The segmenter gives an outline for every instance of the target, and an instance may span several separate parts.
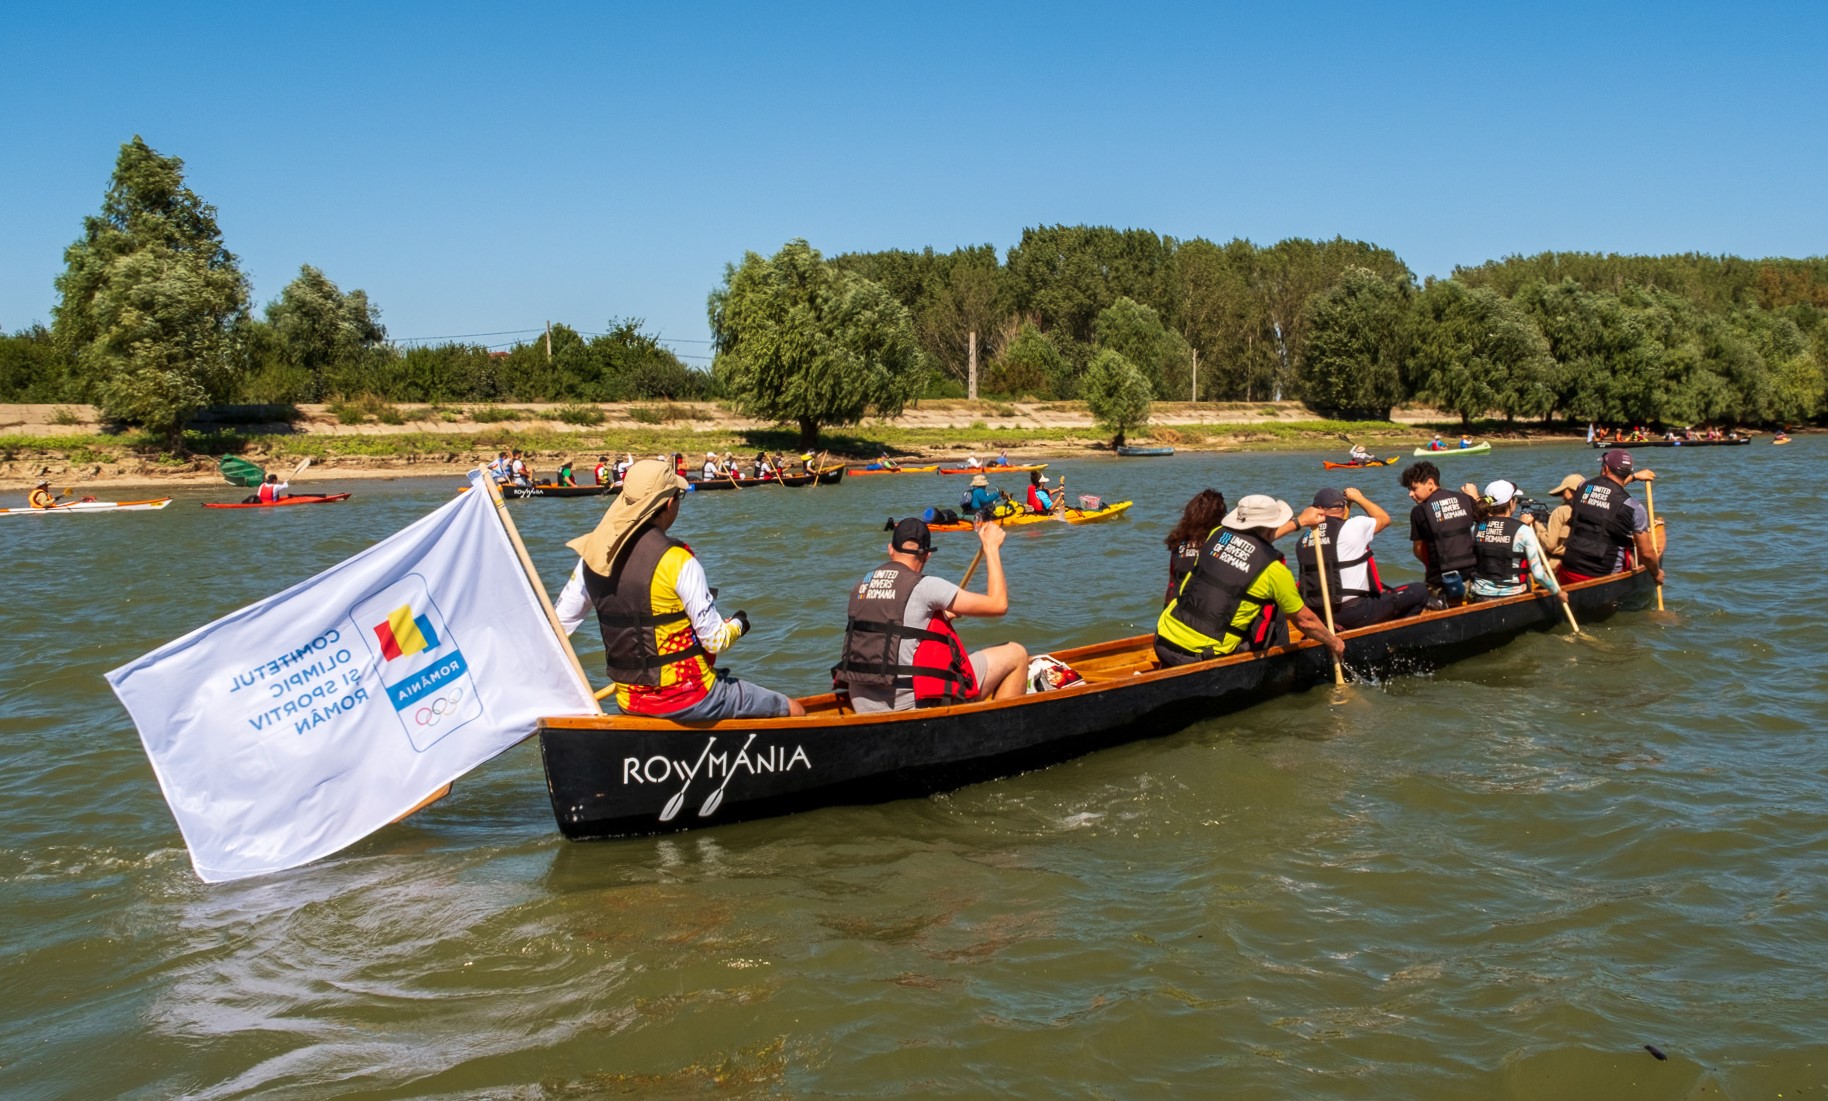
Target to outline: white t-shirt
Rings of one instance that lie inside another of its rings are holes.
[[[1343,562],[1362,556],[1369,550],[1377,529],[1375,521],[1371,516],[1363,514],[1347,518],[1344,522],[1334,548],[1338,561]],[[1361,563],[1355,566],[1345,567],[1340,572],[1342,589],[1370,590],[1368,563]],[[1341,602],[1347,603],[1360,598],[1352,595],[1344,595]]]
[[[947,609],[959,591],[959,587],[945,578],[923,574],[910,593],[903,615],[903,623],[924,630],[928,623]],[[849,687],[854,709],[859,713],[912,709],[915,703],[912,685],[904,680],[899,686],[854,684]],[[899,665],[912,665],[919,641],[911,639],[902,639],[896,660]]]

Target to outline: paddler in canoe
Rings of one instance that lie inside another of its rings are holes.
[[[1180,666],[1234,653],[1240,649],[1258,651],[1287,643],[1289,619],[1308,637],[1319,640],[1336,655],[1343,655],[1345,645],[1302,600],[1294,577],[1273,545],[1273,539],[1296,529],[1289,504],[1260,494],[1242,498],[1204,543],[1199,560],[1158,618],[1154,648],[1162,666]]]
[[[854,586],[849,602],[842,654],[833,669],[834,688],[860,713],[904,710],[986,699],[1011,699],[1026,693],[1027,648],[1014,641],[967,654],[951,622],[959,616],[1001,617],[1010,606],[1000,551],[1006,532],[994,523],[976,526],[987,576],[986,593],[973,593],[944,578],[922,573],[933,551],[928,525],[912,516],[897,523],[888,547],[889,559]]]
[[[1364,465],[1373,461],[1375,457],[1363,444],[1354,443],[1349,452],[1348,461],[1355,464]]]
[[[53,507],[58,497],[50,492],[50,481],[41,479],[31,491],[28,499],[29,507],[33,509],[48,509]]]
[[[609,676],[615,683],[615,704],[624,714],[667,718],[682,722],[805,715],[800,702],[715,669],[715,657],[751,631],[747,615],[741,609],[728,619],[718,612],[703,567],[689,546],[665,534],[680,514],[680,501],[690,484],[663,461],[643,460],[630,467],[623,490],[592,532],[566,544],[579,554],[579,561],[554,607],[562,629],[570,635],[594,609],[601,630]]]
[[[1003,501],[1007,499],[1007,495],[990,488],[986,474],[977,474],[972,477],[968,490],[960,498],[960,511],[968,516],[975,516],[986,510],[995,511]]]

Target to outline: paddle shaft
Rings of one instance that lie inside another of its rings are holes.
[[[960,589],[965,588],[970,582],[977,568],[983,557],[984,551],[983,544],[980,542],[976,552],[959,584]]]
[[[1646,481],[1646,503],[1651,542],[1654,550],[1656,539],[1656,516],[1654,506],[1654,481]],[[1656,588],[1657,606],[1659,611],[1664,611],[1663,585],[1659,581]],[[1658,555],[1658,566],[1660,567],[1661,554],[1659,550]]]
[[[1325,527],[1325,518],[1323,514],[1321,521],[1312,532],[1312,540],[1316,561],[1316,572],[1319,579],[1325,623],[1329,633],[1335,630],[1330,598],[1330,590],[1324,557],[1322,534]],[[1345,684],[1341,658],[1337,653],[1332,653],[1332,661],[1336,686]]]

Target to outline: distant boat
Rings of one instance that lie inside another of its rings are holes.
[[[1174,447],[1144,447],[1121,445],[1116,448],[1117,455],[1125,457],[1157,457],[1174,455],[1175,451]]]
[[[1452,446],[1439,449],[1433,449],[1426,447],[1416,447],[1413,452],[1414,457],[1436,457],[1446,455],[1459,455],[1482,454],[1490,451],[1491,447],[1490,442],[1483,442],[1467,447]]]
[[[1616,448],[1624,449],[1658,447],[1704,447],[1749,445],[1752,441],[1750,436],[1712,440],[1702,439],[1656,439],[1640,441],[1633,443],[1613,443],[1596,440],[1591,446],[1595,448],[1611,449]]]

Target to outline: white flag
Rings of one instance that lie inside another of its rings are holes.
[[[336,852],[400,816],[459,776],[530,735],[541,715],[597,713],[596,702],[545,615],[479,475],[472,474],[472,490],[388,539],[288,590],[207,625],[106,675],[135,723],[201,879],[215,883],[290,868]]]

